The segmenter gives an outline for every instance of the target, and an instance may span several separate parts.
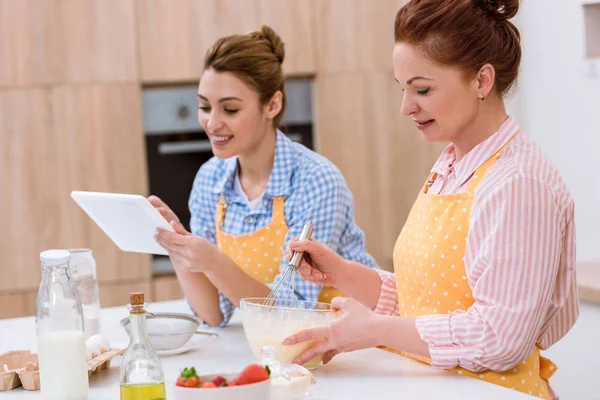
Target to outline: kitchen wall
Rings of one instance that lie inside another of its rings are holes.
[[[522,2],[519,17],[519,25],[523,38],[523,62],[518,93],[519,113],[520,122],[524,130],[535,139],[557,165],[574,197],[576,205],[577,245],[578,260],[600,260],[600,178],[597,171],[600,143],[600,58],[592,59],[586,58],[583,1],[575,0],[529,0]],[[594,41],[600,46],[600,29]],[[600,27],[600,11],[596,23]]]

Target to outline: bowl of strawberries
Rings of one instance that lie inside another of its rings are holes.
[[[178,376],[174,392],[177,400],[269,400],[271,388],[270,372],[269,368],[256,364],[251,364],[238,373],[208,374],[198,374],[194,367],[184,368]]]

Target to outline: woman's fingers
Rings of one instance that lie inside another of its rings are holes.
[[[326,279],[326,275],[320,271],[312,267],[307,261],[303,259],[298,269],[298,271],[303,279],[308,280],[313,280],[320,281]]]
[[[329,342],[325,341],[319,341],[304,351],[292,361],[299,365],[303,365],[318,356],[322,354],[327,353],[332,350]]]
[[[340,353],[338,350],[328,350],[324,355],[323,360],[323,364],[328,364],[334,357]]]

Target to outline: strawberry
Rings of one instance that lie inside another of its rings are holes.
[[[221,376],[218,376],[214,378],[212,382],[217,386],[215,387],[222,387],[227,386],[227,382],[225,378]]]
[[[201,382],[199,377],[197,375],[195,368],[191,367],[192,368],[184,368],[180,375],[177,379],[176,385],[182,387],[193,388],[199,386]]]
[[[269,379],[270,373],[269,367],[264,367],[260,365],[256,364],[249,365],[240,372],[239,376],[235,380],[236,385],[243,385],[260,382]]]
[[[230,380],[232,381],[228,381],[226,384],[227,387],[237,386],[237,382],[236,384],[235,380]]]
[[[217,387],[213,382],[209,381],[202,383],[201,389],[202,388],[215,388]]]

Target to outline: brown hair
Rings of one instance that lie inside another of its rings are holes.
[[[508,20],[516,15],[519,5],[519,0],[410,0],[396,15],[394,31],[396,41],[413,45],[420,49],[427,58],[439,64],[461,68],[469,78],[473,77],[484,64],[489,63],[495,68],[494,90],[503,97],[516,82],[521,58],[520,33],[514,24]]]
[[[284,43],[274,30],[268,26],[263,25],[260,30],[244,35],[237,34],[218,39],[206,53],[204,63],[204,70],[213,69],[218,72],[232,72],[259,94],[261,104],[266,104],[278,90],[282,92],[282,109],[273,121],[274,127],[278,126],[286,106],[286,97],[284,83],[284,78],[281,65],[285,57]]]

